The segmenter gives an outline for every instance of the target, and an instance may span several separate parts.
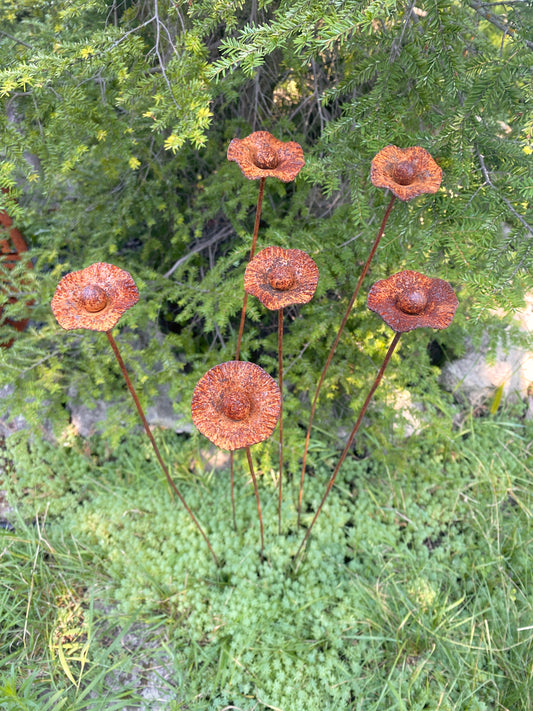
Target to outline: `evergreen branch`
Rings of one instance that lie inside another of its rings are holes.
[[[194,247],[185,255],[176,261],[172,267],[164,274],[164,278],[168,278],[186,261],[194,254],[202,251],[224,238],[228,236],[233,232],[233,228],[231,226],[227,226],[218,231],[210,238],[200,243]]]
[[[15,37],[2,30],[0,30],[0,35],[2,35],[6,37],[14,42],[18,44],[20,44],[30,49],[33,49],[33,46],[22,40],[18,39]]]
[[[533,237],[533,228],[529,224],[513,207],[509,200],[500,194],[501,198],[513,214]],[[476,148],[476,151],[482,172],[485,179],[486,183],[494,189],[497,190],[492,181],[489,173],[484,162],[484,158],[483,157]],[[525,253],[522,257],[509,278],[508,281],[512,281],[516,275],[522,268],[525,261],[531,249],[528,247]]]
[[[480,164],[481,170],[487,184],[499,193],[499,195],[508,208],[516,218],[526,229],[533,237],[533,228],[516,210],[508,199],[498,191],[498,189],[494,184],[487,169],[482,155],[476,147],[476,153]]]
[[[392,42],[389,57],[390,62],[394,61],[400,53],[403,42],[404,35],[410,23],[413,12],[416,2],[416,0],[411,0],[410,4],[406,11],[405,16],[400,35]]]
[[[155,52],[160,64],[162,75],[164,79],[175,107],[179,112],[180,107],[174,94],[171,83],[167,75],[164,61],[160,47],[160,27],[163,26],[169,39],[173,51],[176,52],[176,49],[173,43],[169,32],[165,25],[160,21],[159,12],[158,0],[155,0],[154,16],[156,21],[156,31]]]
[[[118,39],[109,46],[105,51],[108,52],[110,51],[120,44],[129,36],[137,32],[141,29],[145,27],[158,19],[155,15],[147,20],[143,23],[134,28],[133,28],[125,33]]]
[[[502,0],[498,2],[484,3],[482,3],[482,6],[486,8],[487,7],[499,6],[512,5],[518,5],[523,4],[529,0]]]
[[[504,33],[504,35],[518,36],[517,29],[509,24],[499,15],[494,14],[489,10],[487,10],[488,5],[478,0],[469,0],[470,7],[483,17],[486,20],[492,24]],[[528,49],[533,50],[533,41],[526,39],[522,39],[523,42]]]

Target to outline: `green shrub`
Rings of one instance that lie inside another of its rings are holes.
[[[290,359],[287,437],[299,422],[360,269],[389,199],[369,183],[369,161],[385,144],[423,145],[445,170],[441,192],[395,208],[368,283],[407,267],[447,279],[460,291],[461,309],[450,332],[437,338],[450,351],[461,352],[465,333],[476,340],[487,324],[491,307],[515,308],[530,285],[531,47],[526,38],[532,26],[531,8],[516,4],[486,19],[484,7],[439,0],[424,9],[390,0],[383,3],[235,2],[157,3],[157,11],[137,2],[122,4],[93,0],[76,4],[4,3],[0,12],[0,98],[5,109],[1,116],[0,185],[14,190],[1,198],[28,240],[35,269],[20,287],[33,300],[31,326],[2,357],[1,383],[16,384],[9,405],[39,426],[46,409],[61,431],[67,418],[63,409],[69,387],[85,398],[114,399],[118,375],[97,336],[64,335],[53,319],[48,305],[60,276],[98,261],[109,261],[130,271],[141,291],[141,302],[123,318],[121,340],[127,348],[145,334],[142,362],[128,359],[148,403],[161,383],[168,383],[178,411],[185,414],[195,381],[210,366],[233,357],[240,310],[243,273],[254,217],[257,186],[224,158],[230,139],[262,127],[303,145],[307,163],[295,184],[268,181],[259,242],[303,249],[317,261],[321,276],[314,301],[289,315],[285,350]],[[365,311],[361,293],[331,369],[320,406],[324,417],[344,418],[354,394],[368,387],[368,357],[383,349],[376,318]],[[274,326],[262,309],[251,303],[242,356],[271,369],[275,359]],[[398,369],[398,381],[429,379],[428,334],[412,336],[409,357]],[[22,302],[5,306],[5,317],[25,311]],[[165,337],[153,338],[154,323]],[[501,24],[508,22],[509,32],[502,37]],[[0,334],[13,334],[6,324]]]

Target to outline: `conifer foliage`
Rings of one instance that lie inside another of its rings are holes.
[[[147,402],[162,382],[185,414],[195,381],[208,367],[232,358],[242,302],[242,281],[252,232],[257,188],[225,157],[230,140],[260,130],[272,131],[280,140],[300,143],[307,162],[294,183],[267,181],[258,249],[270,245],[304,250],[316,261],[321,275],[318,293],[305,310],[305,324],[297,306],[287,310],[284,348],[288,383],[286,422],[301,426],[301,401],[312,391],[389,196],[370,182],[370,161],[385,146],[420,146],[429,151],[443,171],[442,186],[435,195],[426,195],[392,213],[371,280],[412,268],[461,286],[462,311],[443,339],[450,349],[460,350],[467,313],[469,334],[482,327],[492,306],[517,307],[532,281],[532,118],[533,10],[524,2],[492,6],[446,0],[420,2],[340,0],[335,2],[267,0],[216,2],[209,0],[92,0],[45,2],[5,0],[0,7],[0,188],[0,203],[26,238],[35,268],[30,272],[23,263],[10,274],[21,296],[15,303],[4,292],[2,319],[32,318],[25,333],[13,334],[6,320],[0,324],[0,341],[15,340],[2,354],[1,384],[16,385],[10,406],[39,423],[45,402],[50,416],[64,420],[64,394],[68,389],[87,399],[113,396],[121,384],[110,355],[99,350],[98,342],[75,333],[60,339],[49,305],[58,280],[67,273],[104,260],[130,271],[139,287],[141,302],[120,321],[126,348]],[[387,337],[364,308],[361,294],[328,377],[323,406],[341,419],[372,374],[358,365],[384,350]],[[243,357],[276,371],[276,327],[256,304],[250,305],[242,346]],[[429,369],[424,332],[396,375],[400,384]],[[143,347],[143,363],[134,353]]]

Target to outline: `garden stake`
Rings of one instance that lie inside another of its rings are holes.
[[[305,163],[301,146],[294,141],[282,142],[267,131],[256,131],[243,139],[235,138],[230,142],[227,153],[228,160],[237,162],[244,176],[249,179],[260,180],[259,192],[249,261],[254,258],[259,228],[266,177],[275,177],[287,183],[293,181]],[[235,360],[239,360],[241,343],[247,306],[247,297],[245,293],[244,297],[238,336]]]
[[[285,183],[289,183],[294,180],[305,164],[302,147],[293,141],[282,142],[267,131],[256,131],[245,138],[234,138],[229,145],[227,155],[228,159],[236,162],[245,178],[252,180],[259,180],[259,195],[257,199],[257,208],[255,212],[255,222],[249,261],[254,258],[261,215],[266,177],[278,178]],[[246,316],[247,293],[243,300],[235,360],[239,360],[244,323]]]
[[[417,272],[406,270],[373,284],[367,299],[367,306],[382,317],[386,324],[396,332],[390,345],[382,365],[366,398],[350,436],[327,486],[326,491],[294,559],[297,571],[301,561],[301,554],[332,487],[339,470],[348,452],[370,402],[381,380],[402,333],[421,327],[430,327],[444,330],[451,322],[458,304],[457,298],[451,286],[442,279],[428,277]]]
[[[264,540],[262,516],[256,479],[251,460],[249,447],[263,441],[271,436],[278,422],[281,406],[281,393],[274,379],[259,366],[245,361],[231,361],[212,367],[198,382],[193,393],[191,408],[193,422],[200,432],[219,448],[231,450],[246,449],[250,472],[252,477],[257,504],[261,535],[261,557],[264,551]]]
[[[254,258],[259,228],[266,177],[275,177],[285,182],[293,181],[305,163],[301,146],[295,142],[282,142],[267,131],[257,131],[243,139],[235,138],[230,142],[227,153],[228,160],[237,162],[244,176],[249,179],[260,179],[258,199],[249,262]],[[247,308],[247,292],[243,297],[243,303],[237,341],[235,360],[239,360],[242,339]],[[233,450],[230,454],[230,467],[233,471]],[[234,489],[232,481],[231,488],[231,496],[234,501]]]
[[[250,252],[249,261],[253,259],[255,252],[260,221],[265,183],[265,179],[264,177],[260,179],[259,191],[253,235],[252,240],[252,244]],[[239,328],[237,342],[235,360],[239,360],[241,344],[247,308],[247,294],[245,291],[243,299],[243,303]]]
[[[234,461],[233,452],[230,452],[230,471],[231,493],[232,511],[233,523],[234,531],[237,532],[236,517],[235,505],[234,492]]]
[[[281,402],[279,425],[279,456],[278,509],[278,534],[281,535],[281,517],[282,495],[283,467],[283,396]],[[283,308],[278,309],[278,366],[279,388],[283,395]]]
[[[123,313],[138,301],[138,290],[130,274],[116,266],[105,263],[96,263],[83,270],[69,273],[59,282],[51,304],[52,309],[60,326],[67,330],[82,328],[97,331],[104,331],[111,346],[157,458],[169,484],[177,495],[206,542],[217,567],[219,562],[205,533],[174,483],[162,458],[124,364],[116,343],[111,332]]]
[[[311,431],[317,404],[319,394],[323,383],[341,337],[343,331],[353,306],[356,300],[363,281],[367,273],[382,236],[396,197],[392,195],[380,228],[369,255],[361,273],[353,294],[349,303],[322,371],[316,390],[312,404],[309,422],[306,434],[298,499],[297,518],[297,527],[300,526],[301,511],[307,456],[310,440]]]
[[[346,444],[334,471],[327,485],[326,491],[302,542],[296,554],[294,561],[296,565],[295,570],[298,570],[300,563],[298,560],[310,535],[312,529],[321,511],[330,492],[342,464],[349,450],[353,440],[357,432],[371,400],[382,379],[385,370],[398,343],[401,333],[396,333],[390,345],[382,365],[366,398],[359,415]]]
[[[17,228],[13,226],[13,219],[4,211],[0,209],[0,254],[2,258],[0,262],[0,268],[5,268],[9,271],[15,268],[17,264],[21,259],[23,253],[27,252],[28,248],[26,243],[21,233]],[[29,321],[29,317],[15,320],[8,318],[5,319],[5,324],[10,326],[19,332],[24,331]],[[12,304],[16,303],[21,300],[19,294],[11,292],[11,286],[2,285],[2,292],[8,295],[7,303]],[[0,342],[0,348],[10,348],[14,342],[14,338],[10,338],[4,342]],[[33,268],[32,262],[28,260],[25,267],[29,270]],[[1,187],[0,192],[8,194],[9,189]],[[28,308],[33,306],[34,301],[29,301],[25,304]],[[2,315],[4,307],[0,305],[0,318]],[[18,285],[22,286],[23,280]]]
[[[442,178],[442,171],[427,151],[417,146],[403,149],[390,145],[378,152],[371,164],[371,181],[375,186],[389,189],[392,195],[376,238],[358,281],[326,361],[318,383],[312,404],[308,428],[306,434],[298,499],[297,525],[300,525],[301,510],[307,457],[313,420],[320,390],[350,313],[385,229],[385,228],[396,197],[405,202],[424,193],[434,193],[439,189]]]
[[[250,253],[249,261],[254,257],[260,221],[265,182],[265,177],[260,179],[259,191],[254,228]],[[239,361],[240,355],[240,350],[246,315],[247,307],[247,299],[248,295],[245,291],[243,298],[243,303],[237,341],[235,360]],[[231,485],[231,496],[233,508],[234,526],[236,531],[235,507],[234,500],[234,480],[233,476],[234,468],[234,454],[231,450],[230,455]]]
[[[245,271],[244,284],[245,293],[249,293],[257,297],[266,308],[278,311],[278,367],[279,389],[283,394],[283,308],[287,306],[308,303],[314,295],[319,277],[318,269],[311,257],[301,250],[276,247],[267,247],[259,252],[249,263]],[[278,532],[281,533],[282,483],[283,475],[283,435],[282,404],[280,409],[279,430]]]
[[[130,393],[133,399],[140,417],[146,433],[151,443],[157,458],[169,484],[178,497],[185,508],[188,514],[198,529],[205,541],[211,553],[216,565],[220,565],[219,561],[206,534],[175,484],[163,460],[158,447],[149,426],[139,399],[127,372],[126,368],[116,343],[110,331],[106,331],[106,335],[113,350]]]
[[[230,453],[230,493],[232,504],[232,511],[234,528],[235,532],[237,531],[236,522],[235,508],[234,485],[234,453],[232,450]]]
[[[261,549],[261,559],[265,558],[264,557],[264,538],[263,523],[261,507],[258,488],[257,482],[254,471],[250,450],[249,446],[245,447],[250,472],[253,482],[257,506],[260,527]]]

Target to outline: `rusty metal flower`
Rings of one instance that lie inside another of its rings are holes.
[[[79,271],[72,272],[63,277],[59,283],[51,303],[52,310],[60,326],[67,330],[81,328],[98,331],[110,331],[116,324],[124,312],[136,303],[139,297],[137,287],[129,273],[111,264],[99,262]]]
[[[211,368],[198,382],[194,390],[191,407],[193,421],[198,430],[217,446],[231,451],[251,446],[267,439],[275,429],[279,417],[281,405],[281,395],[276,381],[258,365],[244,361],[230,361]]]
[[[228,160],[237,162],[244,176],[249,179],[259,179],[269,177],[275,177],[286,183],[294,180],[305,163],[301,146],[294,141],[284,142],[276,138],[267,131],[257,131],[242,139],[234,138],[230,143],[227,153]]]
[[[439,189],[442,178],[442,170],[426,150],[418,146],[402,149],[390,144],[382,149],[373,159],[371,165],[371,181],[376,187],[387,188],[398,198],[403,201],[407,201],[424,193],[435,193]]]
[[[439,278],[431,278],[414,271],[407,270],[395,274],[388,278],[377,282],[372,286],[367,299],[367,306],[373,311],[379,314],[388,326],[398,333],[407,332],[420,327],[429,327],[437,329],[443,329],[449,326],[454,316],[458,303],[457,297],[449,283]]]
[[[313,259],[303,251],[296,249],[285,249],[275,246],[263,249],[250,261],[245,271],[244,288],[246,292],[257,297],[265,307],[271,310],[278,310],[287,306],[298,304],[304,304],[310,301],[314,294],[318,283],[319,271]]]
[[[14,227],[12,218],[4,211],[0,211],[0,269],[5,268],[8,272],[14,269],[20,260],[23,253],[27,252],[28,248],[22,235],[18,229]],[[26,328],[29,318],[14,320],[6,317],[5,323],[13,328],[17,331],[22,332]],[[6,279],[6,285],[2,285],[2,293],[7,294],[7,303],[12,304],[17,303],[20,299],[19,295],[13,292],[12,283],[8,288]],[[10,348],[15,339],[10,339],[6,342],[1,342],[0,347],[5,348]],[[27,261],[26,268],[30,271],[33,266],[31,261]],[[25,278],[21,277],[18,283],[21,288],[24,284]],[[26,307],[30,307],[35,303],[31,300],[26,303]],[[3,311],[3,306],[0,306],[0,318],[2,317]],[[1,192],[8,193],[7,189],[1,188]]]

